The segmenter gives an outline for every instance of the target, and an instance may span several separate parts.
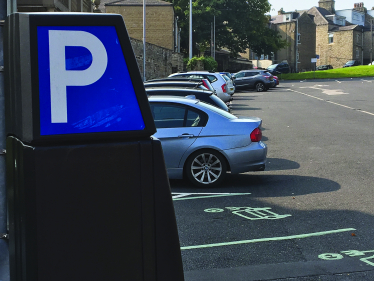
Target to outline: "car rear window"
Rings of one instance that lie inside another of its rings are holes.
[[[204,102],[198,102],[199,105],[212,111],[226,118],[231,120],[236,119],[237,119],[237,117],[233,115],[228,112],[221,109],[217,107]]]

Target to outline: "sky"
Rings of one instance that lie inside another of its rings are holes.
[[[285,12],[289,12],[297,10],[304,10],[312,8],[314,6],[318,6],[318,0],[269,0],[269,2],[272,6],[271,15],[277,15],[279,11],[282,7]],[[361,0],[335,0],[335,10],[351,9],[354,7],[354,3],[364,2],[366,8],[369,10],[374,6],[374,2],[371,0],[365,0],[367,1]]]

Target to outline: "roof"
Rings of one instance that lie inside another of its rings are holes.
[[[310,8],[307,13],[315,16],[314,21],[316,25],[322,25],[329,24],[333,24],[333,21],[330,20],[325,17],[328,15],[334,15],[327,10],[323,8],[313,6],[315,7]]]
[[[122,0],[114,1],[112,0],[111,2],[107,1],[105,5],[106,6],[143,6],[143,0]],[[172,3],[160,0],[146,0],[146,6],[172,6]]]

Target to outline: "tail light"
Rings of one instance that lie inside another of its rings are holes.
[[[257,142],[261,141],[262,137],[262,133],[260,129],[261,128],[257,128],[253,130],[250,135],[250,138],[252,142]]]
[[[203,85],[208,89],[210,89],[205,80],[202,80]]]
[[[267,80],[270,80],[271,76],[265,75],[262,76]]]
[[[226,84],[223,84],[221,87],[223,91],[223,93],[226,93]]]

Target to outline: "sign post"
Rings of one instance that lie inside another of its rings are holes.
[[[98,280],[183,280],[183,271],[177,230],[171,195],[160,142],[150,137],[156,130],[134,54],[121,16],[100,14],[19,13],[10,15],[6,22],[7,38],[6,59],[6,92],[7,178],[9,221],[10,272],[11,281]]]

